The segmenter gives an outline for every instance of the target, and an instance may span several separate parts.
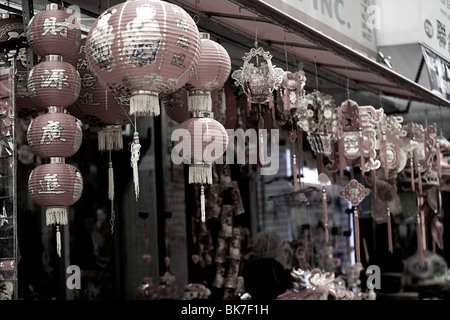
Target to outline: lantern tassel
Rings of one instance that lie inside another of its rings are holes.
[[[62,249],[61,240],[61,233],[59,227],[60,226],[56,226],[56,243],[57,253],[60,258],[61,256],[61,247]]]
[[[142,91],[142,90],[132,94],[130,98],[130,115],[143,116],[160,116],[160,109],[158,93],[150,91]]]
[[[438,178],[442,178],[442,168],[441,164],[442,158],[442,154],[441,152],[439,142],[436,147],[436,162],[437,166]]]
[[[67,208],[65,207],[47,207],[46,212],[46,222],[47,226],[51,225],[56,224],[64,225],[68,223],[68,219]]]
[[[112,150],[123,150],[123,143],[122,126],[107,126],[98,130],[98,147],[99,151]]]
[[[210,164],[191,164],[189,167],[189,183],[212,184],[212,168]]]
[[[201,189],[201,195],[200,199],[201,205],[201,221],[204,223],[206,221],[205,204],[205,200],[204,187],[202,184]]]
[[[211,112],[212,110],[212,102],[211,93],[207,91],[191,91],[193,92],[189,92],[188,101],[188,108],[189,112]]]
[[[133,169],[133,179],[135,190],[136,201],[138,201],[139,195],[139,186],[138,163],[140,155],[140,150],[141,146],[139,140],[139,134],[138,132],[134,132],[134,140],[131,144],[131,166]]]
[[[110,156],[108,172],[108,197],[111,202],[111,233],[113,233],[114,227],[115,214],[114,209],[114,175],[113,166],[111,158],[111,150],[110,152]]]

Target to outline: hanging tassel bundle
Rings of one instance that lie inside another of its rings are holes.
[[[212,165],[207,163],[195,163],[189,165],[189,183],[192,184],[197,184],[195,183],[204,184],[212,184],[213,180],[212,175]]]
[[[201,205],[201,220],[203,223],[206,222],[205,204],[205,198],[204,187],[202,184],[201,189],[200,203]]]
[[[122,150],[123,148],[123,140],[122,127],[118,125],[108,125],[103,127],[98,130],[98,147],[99,151]]]
[[[131,142],[131,155],[130,162],[131,166],[133,169],[133,179],[135,190],[136,201],[138,201],[139,195],[139,182],[138,167],[138,163],[140,156],[140,149],[141,147],[139,139],[139,133],[135,131],[133,137],[133,142]]]
[[[345,161],[344,152],[344,134],[342,126],[339,126],[338,131],[338,147],[339,165],[340,177],[343,178],[344,176]]]
[[[387,224],[388,242],[388,249],[390,253],[393,253],[392,235],[391,217],[390,209],[388,206],[386,210],[387,212]]]
[[[60,229],[58,224],[56,227],[56,241],[57,253],[60,258],[61,256],[61,247],[62,249],[61,240],[61,234]]]
[[[212,110],[212,100],[211,93],[212,92],[208,91],[190,90],[188,96],[188,108],[189,112],[193,113],[200,112],[211,112]]]
[[[132,93],[130,99],[130,115],[134,115],[139,117],[144,116],[160,116],[160,110],[159,97],[157,92],[146,90],[139,90]]]
[[[439,178],[441,179],[442,177],[442,168],[441,164],[442,158],[442,154],[441,152],[439,143],[437,143],[436,146],[436,161],[438,177]]]
[[[113,165],[111,157],[111,150],[109,153],[110,160],[109,158],[108,169],[108,199],[110,200],[111,204],[111,217],[110,221],[111,227],[111,233],[113,233],[114,229],[115,212],[114,209],[114,196],[115,198],[114,191],[114,176]]]
[[[294,154],[292,158],[292,169],[293,179],[294,187],[294,191],[297,191],[298,189],[298,185],[297,168],[296,159],[296,155]]]

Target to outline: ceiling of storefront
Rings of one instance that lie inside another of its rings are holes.
[[[238,69],[243,65],[242,56],[257,44],[273,55],[272,62],[278,67],[292,71],[303,69],[307,77],[306,91],[311,92],[315,89],[332,95],[338,104],[348,98],[355,100],[361,105],[369,104],[378,107],[382,106],[387,114],[404,114],[404,118],[419,122],[425,120],[421,114],[427,112],[427,122],[440,121],[450,113],[450,102],[433,93],[428,89],[387,66],[348,47],[296,20],[282,14],[276,10],[255,0],[223,0],[219,1],[203,0],[167,0],[182,7],[194,17],[200,30],[211,34],[211,38],[221,43],[230,55],[233,69]],[[108,8],[124,1],[122,0],[107,0],[89,1],[81,0],[61,1],[29,0],[36,11],[43,10],[48,2],[63,3],[65,7],[80,8],[82,29],[85,35],[98,15]],[[0,9],[20,13],[23,4],[30,2],[14,0],[0,5]],[[443,128],[445,136],[450,136],[450,131]],[[416,70],[418,66],[410,66]]]

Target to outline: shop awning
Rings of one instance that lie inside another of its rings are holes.
[[[256,41],[261,41],[297,57],[301,61],[312,64],[321,70],[325,70],[377,94],[446,107],[450,107],[450,101],[398,73],[394,70],[381,63],[373,56],[344,44],[322,32],[268,4],[269,1],[245,0],[211,1],[197,0],[177,0],[172,2],[177,4],[201,20],[205,17],[234,31],[238,34],[254,37]],[[299,1],[299,6],[303,2]]]

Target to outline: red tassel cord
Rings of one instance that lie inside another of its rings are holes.
[[[354,223],[354,232],[355,244],[356,258],[356,262],[361,262],[360,257],[360,245],[359,220],[358,211],[357,207],[354,207],[353,213]]]
[[[327,195],[325,187],[323,187],[322,192],[322,197],[323,221],[324,225],[325,243],[328,244],[329,242],[328,223],[328,219],[327,202]]]
[[[417,215],[416,231],[417,237],[417,242],[418,260],[418,264],[420,268],[424,267],[424,252],[422,242],[422,234],[420,226],[421,226],[421,221],[420,216],[418,213]]]
[[[360,165],[362,176],[363,176],[365,171],[364,150],[364,144],[363,129],[361,128],[359,128],[359,143],[360,161]]]
[[[363,247],[365,255],[366,262],[369,263],[370,258],[368,249],[366,239],[364,236],[362,240],[363,244]]]
[[[411,189],[414,193],[415,189],[415,182],[414,165],[414,160],[412,156],[410,159],[410,171],[411,185]]]
[[[388,249],[390,253],[393,253],[392,233],[391,219],[391,215],[389,207],[388,207],[386,211],[387,211],[387,224],[388,242]]]
[[[389,168],[387,156],[387,147],[386,134],[383,130],[382,135],[382,139],[381,150],[383,162],[383,166],[385,178],[387,181],[388,177],[388,172]]]

